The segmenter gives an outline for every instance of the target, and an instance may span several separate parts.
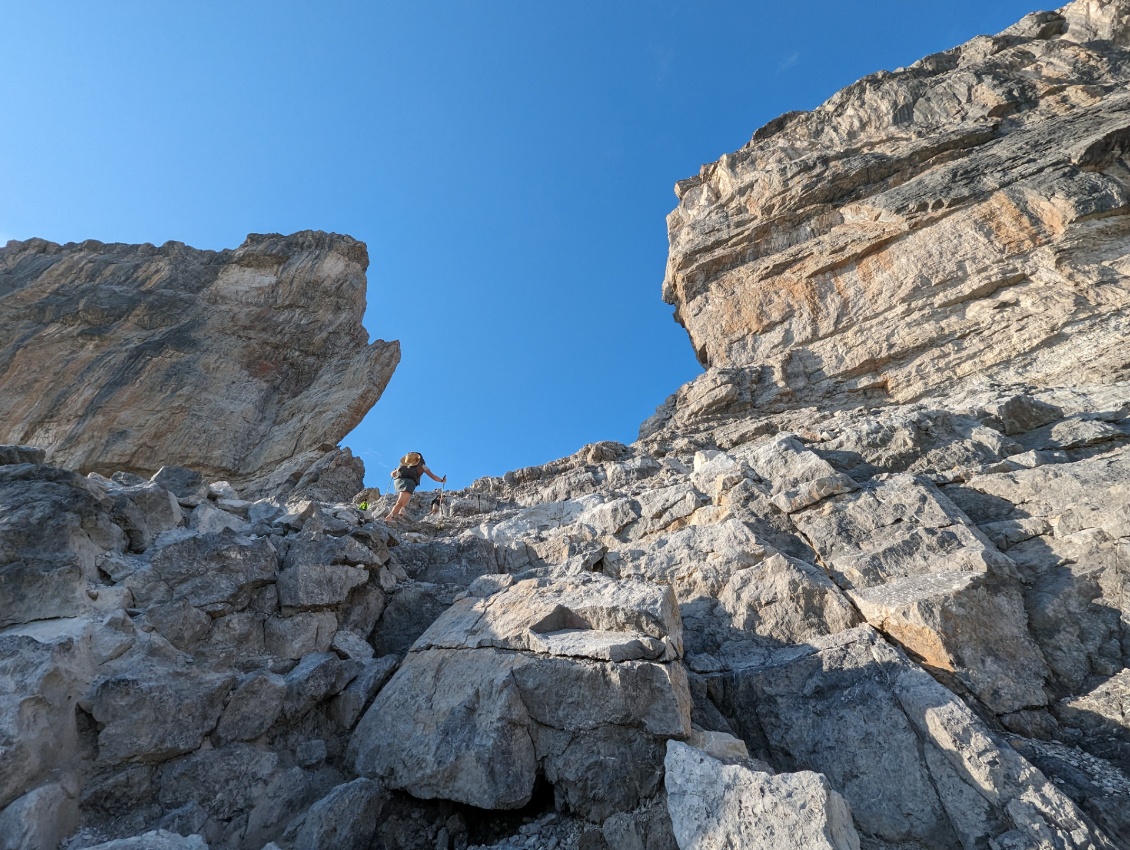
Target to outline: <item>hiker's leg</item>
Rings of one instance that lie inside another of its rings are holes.
[[[411,498],[411,492],[400,492],[396,502],[389,515],[389,518],[401,515]]]

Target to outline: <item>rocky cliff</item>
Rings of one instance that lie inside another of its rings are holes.
[[[158,247],[87,242],[62,246],[41,240],[9,243],[0,255],[0,441],[47,447],[51,460],[85,471],[152,474],[165,464],[178,464],[245,486],[297,477],[349,432],[379,398],[399,359],[398,343],[370,342],[361,321],[365,306],[366,246],[348,237],[304,231],[287,237],[252,235],[236,250],[199,251],[174,242]]]
[[[812,112],[786,114],[758,131],[749,144],[678,184],[679,207],[668,218],[671,248],[664,289],[704,366],[742,369],[758,406],[819,402],[907,401],[976,380],[1023,381],[1043,385],[1128,379],[1126,275],[1130,269],[1130,176],[1126,155],[1130,147],[1130,27],[1119,2],[1093,0],[1071,3],[1058,13],[1035,13],[997,36],[982,37],[894,72],[876,73],[843,90]]]
[[[805,217],[810,198],[786,191],[740,211],[705,190],[731,159],[707,169],[673,215],[672,278],[682,317],[714,365],[663,403],[634,444],[595,443],[562,460],[477,481],[430,514],[423,499],[395,526],[381,521],[393,498],[365,492],[352,505],[310,488],[252,502],[185,470],[81,476],[25,446],[0,449],[0,850],[64,847],[68,850],[318,850],[712,850],[726,848],[854,850],[1110,850],[1130,847],[1130,394],[1119,308],[1130,291],[1121,205],[1077,216],[1041,247],[1019,238],[1035,221],[1001,211],[1036,208],[1040,178],[1023,190],[984,169],[989,148],[1023,141],[1035,176],[1063,145],[1034,143],[1041,120],[1106,121],[1127,56],[1130,0],[1078,0],[1058,14],[1034,15],[1009,31],[849,90],[812,116],[793,116],[763,132],[740,158],[764,143],[801,152],[831,111],[876,86],[893,102],[921,103],[925,87],[973,67],[949,107],[960,112],[997,90],[991,134],[946,148],[945,129],[918,130],[936,169],[947,156],[970,193],[957,205],[922,203],[964,239],[936,247],[924,231],[874,243],[876,257],[902,240],[868,311],[844,277],[841,312],[828,334],[801,332],[831,304],[788,289],[787,264],[755,286],[748,269],[689,290],[689,232],[725,261],[791,248],[741,216]],[[848,367],[803,384],[794,368],[769,369],[762,353],[779,350],[805,364],[823,339],[848,351],[874,343],[886,382],[852,384]],[[1070,185],[1046,204],[1085,204],[1075,178],[1114,192],[1128,163],[1116,135],[1105,148],[1079,133],[1095,157],[1059,170]],[[1046,315],[971,284],[975,268],[992,276],[1011,263],[1025,275],[1005,288],[1049,297]],[[828,231],[790,243],[835,268],[839,208]],[[908,185],[916,172],[906,162],[887,173],[881,157],[850,179]],[[827,162],[850,159],[852,138],[823,138]],[[1014,89],[994,89],[991,62],[1017,67]],[[788,316],[769,326],[752,306],[774,297]],[[938,265],[970,275],[950,282],[913,276]],[[719,312],[715,328],[696,325],[695,310]],[[679,230],[698,189],[695,225]],[[917,347],[899,335],[922,326]],[[957,184],[937,178],[939,198]],[[837,193],[842,184],[805,176]]]

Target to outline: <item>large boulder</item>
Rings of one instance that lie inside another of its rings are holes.
[[[681,665],[681,626],[671,590],[637,580],[618,582],[592,575],[551,583],[530,579],[484,598],[470,597],[455,604],[415,643],[399,671],[383,689],[356,728],[348,752],[357,771],[420,797],[454,800],[484,808],[520,808],[530,800],[539,771],[553,784],[559,804],[596,821],[632,808],[658,788],[662,775],[663,741],[690,734],[690,701],[686,675]]]
[[[350,237],[305,230],[291,235],[251,235],[237,250],[201,251],[172,241],[162,246],[86,243],[59,245],[38,238],[0,248],[0,435],[0,441],[43,445],[52,461],[108,475],[117,470],[151,474],[167,463],[177,463],[240,486],[261,483],[284,467],[294,482],[355,426],[380,396],[399,359],[399,344],[369,340],[364,327],[366,247]]]

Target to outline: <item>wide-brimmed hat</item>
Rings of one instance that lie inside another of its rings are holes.
[[[415,466],[424,463],[424,457],[418,452],[408,452],[401,460],[401,465],[406,466]]]

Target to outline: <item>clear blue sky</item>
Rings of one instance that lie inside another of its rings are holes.
[[[639,423],[678,386],[700,373],[685,335],[659,297],[666,252],[665,216],[674,206],[673,183],[746,142],[755,129],[786,110],[809,109],[866,73],[900,66],[983,33],[995,33],[1037,8],[1035,0],[797,0],[628,0],[405,2],[22,2],[0,1],[0,237],[161,243],[172,239],[210,250],[237,246],[248,232],[290,232],[309,228],[347,233],[369,244],[369,330],[372,338],[400,339],[404,358],[384,397],[345,442],[366,461],[371,482],[383,488],[398,455],[416,449],[455,485],[571,453],[589,441],[635,439]]]

